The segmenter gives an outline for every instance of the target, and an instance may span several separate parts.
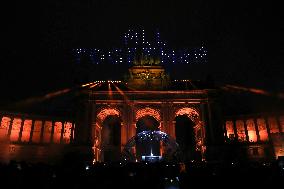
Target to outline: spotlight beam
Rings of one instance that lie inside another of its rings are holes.
[[[284,99],[284,93],[273,93],[262,89],[252,88],[245,87],[241,86],[231,85],[225,85],[224,87],[220,87],[224,90],[235,90],[247,92],[251,93],[258,94],[266,96],[272,96],[282,99]]]
[[[128,98],[122,90],[114,83],[112,83],[116,89],[124,98],[124,99],[128,105],[129,102],[130,103],[129,99]]]

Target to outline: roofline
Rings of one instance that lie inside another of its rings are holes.
[[[170,90],[165,91],[161,91],[157,90],[153,91],[123,91],[123,93],[128,94],[158,94],[156,93],[163,94],[207,94],[211,91],[216,91],[216,89],[205,89],[203,90],[194,90],[186,91],[182,90],[178,91],[168,91]],[[109,91],[98,91],[88,90],[93,94],[109,94]],[[112,94],[121,94],[121,92],[117,91],[112,91]]]

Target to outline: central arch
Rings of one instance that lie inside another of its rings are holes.
[[[145,131],[138,133],[134,136],[126,143],[125,147],[122,152],[123,158],[124,161],[133,162],[141,160],[141,157],[135,153],[134,153],[132,149],[137,145],[137,142],[141,141],[145,141],[152,140],[157,141],[165,146],[165,152],[162,157],[164,162],[165,161],[172,161],[170,162],[176,161],[180,161],[180,156],[181,152],[180,151],[179,146],[174,139],[169,135],[163,132],[159,131]]]
[[[161,152],[160,151],[161,146],[159,141],[153,140],[138,140],[140,141],[136,141],[136,153],[137,157],[147,156],[148,155],[152,154],[156,156],[160,156]],[[149,115],[144,115],[146,116],[141,117],[137,120],[136,127],[136,136],[138,133],[147,132],[159,131],[159,122],[153,117]]]
[[[149,115],[147,116],[151,116],[153,117],[159,122],[161,122],[161,115],[159,110],[153,108],[147,107],[145,108],[143,108],[136,111],[135,119],[136,123],[140,118]]]

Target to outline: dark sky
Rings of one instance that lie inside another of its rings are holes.
[[[151,0],[144,1],[128,0],[84,0],[72,1],[68,0],[52,1],[33,3],[25,1],[21,2],[12,1],[5,5],[1,5],[1,47],[1,83],[3,90],[1,90],[2,100],[11,100],[38,94],[72,85],[72,76],[74,69],[69,55],[70,49],[78,47],[112,47],[120,44],[121,34],[131,27],[141,26],[150,30],[159,28],[167,41],[175,47],[182,47],[193,46],[204,42],[209,52],[209,63],[201,67],[200,74],[201,79],[210,74],[217,82],[234,84],[251,87],[266,89],[272,91],[284,91],[284,73],[283,56],[284,52],[283,21],[281,6],[274,3],[269,3],[238,1],[208,1],[198,0],[176,1],[178,0],[155,2]],[[200,72],[195,69],[193,74],[190,69],[186,78],[191,74],[195,75]],[[178,66],[175,71],[178,72]]]

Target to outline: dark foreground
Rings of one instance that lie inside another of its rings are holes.
[[[214,187],[223,188],[240,187],[244,188],[251,187],[266,187],[281,186],[284,179],[284,169],[281,162],[276,161],[271,163],[241,163],[237,162],[219,163],[192,162],[184,164],[154,163],[130,163],[126,164],[120,163],[97,163],[93,165],[85,163],[71,163],[54,166],[43,164],[29,164],[21,162],[12,162],[8,165],[0,165],[0,171],[1,185],[7,188],[39,188],[43,189],[48,188],[74,189],[93,188],[137,188],[176,189],[191,188],[195,186],[211,188]]]

